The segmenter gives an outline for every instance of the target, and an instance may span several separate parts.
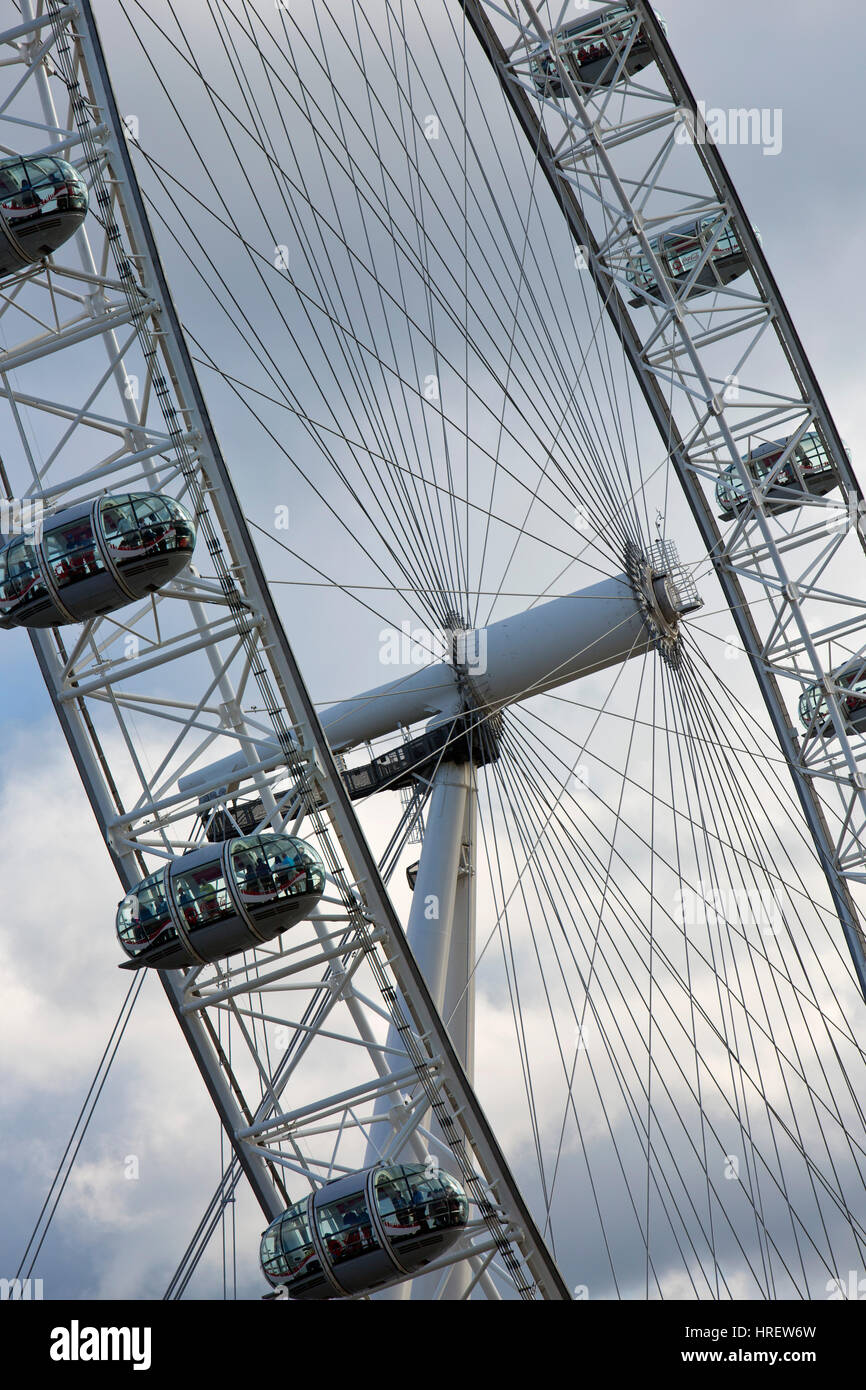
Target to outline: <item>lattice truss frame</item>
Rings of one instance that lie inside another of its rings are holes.
[[[261,797],[268,826],[311,838],[327,866],[327,892],[311,920],[245,956],[161,975],[165,990],[257,1200],[269,1220],[286,1208],[288,1179],[297,1197],[331,1177],[363,1167],[375,1102],[389,1096],[392,1127],[382,1158],[441,1162],[462,1179],[470,1197],[470,1224],[459,1244],[433,1264],[438,1297],[461,1264],[460,1295],[568,1298],[424,985],[342,783],[277,614],[213,432],[158,258],[88,4],[22,0],[22,22],[0,35],[7,90],[0,104],[4,151],[59,154],[77,164],[89,185],[91,210],[82,230],[54,256],[6,279],[0,288],[0,407],[7,414],[6,495],[43,507],[45,516],[106,491],[152,490],[169,493],[192,508],[199,535],[193,566],[147,601],[73,627],[32,634],[38,661],[125,890],[203,837],[206,824],[238,794]],[[247,761],[226,786],[178,787],[185,773],[239,752]]]
[[[824,654],[832,642],[855,658],[866,653],[866,532],[862,493],[847,452],[765,258],[760,236],[747,217],[698,103],[689,88],[654,9],[643,0],[627,6],[609,0],[580,9],[576,21],[617,9],[635,18],[613,50],[617,77],[608,86],[577,81],[554,36],[575,19],[574,5],[557,0],[540,7],[529,0],[459,0],[492,63],[573,232],[576,252],[591,273],[642,388],[711,559],[795,781],[865,994],[866,947],[854,888],[866,882],[866,778],[861,737],[846,719],[838,659],[831,664]],[[664,274],[654,240],[664,233],[715,213],[720,219],[690,273],[675,282]],[[774,489],[802,437],[816,432],[825,448],[839,490],[821,497],[809,491],[798,469],[784,487],[792,509],[781,511]],[[746,258],[746,273],[705,295],[692,292],[727,229],[732,227]],[[802,732],[791,717],[803,692],[816,685],[823,694],[834,737],[821,736],[815,721]],[[720,526],[712,490],[721,476],[737,479],[744,503]],[[761,479],[748,470],[743,459],[762,442],[784,438],[790,442]],[[546,46],[562,95],[541,93],[533,68]],[[630,75],[627,58],[640,33],[652,49],[652,64]],[[631,279],[639,256],[650,266],[660,293],[652,293]]]

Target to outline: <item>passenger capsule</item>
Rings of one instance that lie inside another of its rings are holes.
[[[0,160],[0,278],[36,263],[66,242],[83,222],[88,209],[88,193],[84,181],[72,165],[54,156],[18,157]]]
[[[440,1170],[430,1177],[426,1165],[381,1165],[335,1179],[288,1209],[269,1226],[261,1238],[260,1256],[263,1273],[273,1286],[285,1288],[292,1299],[319,1300],[372,1291],[381,1285],[415,1273],[449,1249],[468,1224],[468,1200],[458,1180]]]
[[[0,627],[51,627],[82,621],[114,610],[161,588],[187,565],[195,545],[195,527],[184,505],[169,497],[151,492],[102,497],[67,509],[46,520],[40,537],[24,534],[7,541],[0,552]]]
[[[849,661],[830,674],[829,678],[835,687],[839,705],[849,731],[866,730],[866,656],[861,655]],[[799,715],[809,737],[832,738],[836,731],[831,719],[826,692],[822,684],[815,684],[806,688],[799,701]]]
[[[818,434],[811,432],[804,434],[764,495],[775,513],[797,508],[802,502],[802,493],[823,495],[840,485],[832,461]],[[749,502],[745,489],[735,465],[729,464],[716,482],[715,493],[722,519],[730,519]],[[788,447],[790,438],[764,444],[747,455],[743,463],[758,484],[765,480]]]
[[[121,946],[131,959],[120,967],[132,970],[146,965],[168,970],[215,961],[256,947],[274,938],[307,917],[325,890],[324,866],[313,846],[301,839],[280,834],[263,834],[231,839],[217,845],[208,843],[171,861],[161,870],[140,882],[119,904],[116,924]]]
[[[719,224],[726,222],[727,214],[720,210],[684,224],[651,240],[652,249],[672,285],[682,284],[691,276],[713,238]],[[690,293],[697,295],[721,288],[748,270],[748,258],[732,225],[727,221],[699,274]],[[626,275],[627,280],[652,298],[661,298],[654,271],[645,255],[640,250],[631,256],[631,263]],[[637,296],[629,302],[634,308],[646,302],[643,296]]]
[[[644,30],[639,30],[620,69],[617,51],[629,37],[638,20],[629,7],[622,4],[557,30],[556,38],[559,54],[575,83],[592,86],[610,86],[625,75],[637,73],[653,61],[653,52]],[[530,73],[540,95],[559,98],[565,94],[559,68],[547,45],[534,51],[530,60]],[[667,28],[664,19],[655,11],[663,30]]]

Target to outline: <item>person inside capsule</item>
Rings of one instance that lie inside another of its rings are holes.
[[[194,543],[194,531],[188,512],[179,502],[156,495],[142,494],[123,499],[110,499],[102,511],[102,520],[106,542],[115,561],[122,568],[125,562],[151,552],[161,553],[170,549],[191,550]]]
[[[233,865],[243,901],[253,901],[274,896],[278,890],[264,854],[248,849],[240,850],[234,857]]]
[[[307,885],[310,872],[311,862],[304,856],[292,855],[287,851],[276,856],[273,872],[273,880],[278,888],[291,894],[302,893],[309,890]]]
[[[70,526],[61,526],[47,532],[45,543],[46,558],[58,587],[62,588],[79,580],[104,571],[105,564],[96,554],[94,534],[89,519],[83,519]]]
[[[805,492],[822,496],[840,486],[833,461],[818,432],[806,432],[791,452],[787,461],[777,473],[772,486],[766,493],[766,500],[773,504],[773,511],[782,512],[801,505],[800,481]],[[749,494],[734,464],[728,464],[715,484],[715,495],[724,519],[728,519],[749,503]],[[765,480],[791,442],[790,437],[760,444],[746,455],[744,461],[751,476],[759,483]],[[851,449],[843,442],[848,459],[852,458]]]
[[[43,202],[38,193],[44,194],[46,201],[57,198],[70,187],[75,191],[82,182],[76,171],[65,162],[48,157],[37,159],[15,158],[3,161],[0,165],[0,205],[5,216],[13,218],[17,215],[28,212]]]
[[[314,881],[320,867],[317,860],[311,857],[300,843],[283,843],[282,839],[265,837],[261,840],[254,837],[247,842],[239,841],[240,848],[233,855],[233,865],[242,899],[266,911],[279,910],[279,900],[314,892]],[[246,842],[251,848],[243,848]]]
[[[578,83],[609,86],[618,78],[618,65],[614,60],[614,53],[631,35],[639,21],[626,4],[597,12],[557,30],[555,36],[560,55],[567,63]],[[546,45],[531,56],[530,71],[536,87],[541,94],[561,98],[566,94],[557,63]],[[640,26],[623,61],[622,75],[634,75],[653,62],[653,54],[644,28]],[[656,17],[665,32],[667,26],[662,16],[655,10]]]
[[[362,1193],[356,1193],[348,1198],[332,1202],[321,1208],[318,1214],[318,1226],[331,1260],[336,1265],[379,1247],[379,1243],[373,1233],[371,1220]]]
[[[0,161],[0,213],[9,235],[0,246],[0,275],[5,275],[33,264],[57,249],[71,237],[84,220],[88,206],[88,193],[84,181],[72,165],[54,156],[25,157],[15,156]]]
[[[130,960],[120,967],[130,969],[153,965],[161,969],[183,968],[195,962],[219,960],[257,947],[288,930],[309,915],[325,889],[325,869],[313,846],[298,838],[272,832],[213,844],[207,841],[177,857],[162,871],[135,887],[117,907],[116,928],[120,943]],[[160,930],[173,919],[177,927],[154,942],[141,909],[150,888],[159,900]],[[275,883],[271,864],[278,861],[285,864],[289,885]]]
[[[408,1166],[390,1176],[383,1176],[377,1184],[377,1201],[386,1231],[396,1248],[403,1240],[419,1231],[443,1230],[465,1223],[468,1212],[468,1203],[461,1187],[451,1175],[441,1170],[429,1178],[425,1167],[415,1168]]]
[[[866,659],[861,654],[829,674],[837,687],[836,696],[841,713],[852,731],[861,731],[866,725]],[[822,684],[814,684],[806,688],[799,701],[799,711],[801,722],[807,730],[807,736],[831,738],[835,735],[835,728],[831,717],[826,693]]]
[[[676,288],[688,280],[712,243],[712,247],[688,293],[697,296],[721,288],[744,273],[747,268],[747,261],[741,243],[724,210],[719,210],[651,239],[650,244],[671,286]],[[653,267],[641,249],[637,249],[631,256],[626,275],[628,281],[654,299],[662,298]],[[630,302],[632,307],[640,307],[647,301],[637,294]]]
[[[6,601],[11,602],[25,597],[37,587],[44,593],[45,589],[39,569],[35,548],[28,537],[21,537],[11,545],[6,553],[4,567],[2,554],[0,554],[0,602]]]
[[[129,941],[139,947],[152,943],[164,932],[167,939],[177,936],[162,888],[162,874],[158,873],[144,880],[135,893],[130,895],[126,901],[128,905],[127,931]]]
[[[139,543],[139,535],[132,516],[128,511],[117,506],[112,505],[103,510],[103,520],[107,537],[115,549],[126,550],[137,547]]]
[[[175,879],[177,896],[185,889],[189,892],[191,901],[190,911],[193,924],[212,923],[234,914],[234,908],[230,901],[221,867],[217,864],[200,869]]]
[[[272,1285],[285,1287],[292,1298],[327,1298],[374,1289],[403,1276],[418,1272],[454,1244],[468,1223],[469,1203],[461,1184],[448,1173],[425,1164],[381,1164],[371,1169],[334,1179],[283,1213],[263,1232],[260,1253],[263,1272]],[[322,1269],[316,1243],[328,1262],[329,1271]]]
[[[159,494],[130,494],[74,504],[44,522],[41,538],[27,536],[7,539],[0,547],[0,626],[50,627],[100,616],[160,589],[189,564],[195,544],[195,527],[185,507],[175,499]]]

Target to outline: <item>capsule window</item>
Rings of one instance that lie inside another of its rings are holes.
[[[741,251],[740,242],[729,220],[719,235],[712,253],[713,257],[722,257],[736,254]],[[722,215],[714,215],[713,217],[704,219],[703,224],[705,244],[709,244]]]
[[[827,706],[820,686],[814,685],[807,688],[799,700],[799,712],[801,720],[805,726],[809,726],[820,710],[825,718],[827,713]]]
[[[580,61],[590,61],[601,56],[607,56],[610,51],[609,44],[618,44],[629,35],[636,21],[634,16],[624,6],[611,9],[591,23],[582,22],[566,32],[568,40],[568,51],[577,51]]]
[[[854,727],[862,727],[863,712],[866,708],[866,664],[862,659],[858,659],[848,668],[830,674],[837,688],[837,698],[843,715],[849,718],[856,717]],[[803,723],[807,728],[814,722],[819,729],[829,717],[829,707],[826,695],[821,685],[812,685],[805,690],[799,701],[799,713]]]
[[[618,6],[560,29],[556,34],[558,51],[563,58],[570,59],[577,80],[581,81],[581,68],[602,63],[609,79],[613,80],[613,66],[611,60],[614,49],[630,38],[639,21],[627,6]],[[564,93],[556,63],[548,47],[533,56],[530,70],[539,89],[560,96]],[[638,70],[649,60],[640,61],[647,48],[645,35],[639,30],[633,42],[628,60],[628,70]]]
[[[121,940],[130,952],[136,953],[153,942],[164,933],[165,941],[177,936],[163,889],[163,877],[161,872],[146,879],[122,901],[118,912],[117,927]]]
[[[791,447],[791,440],[778,440],[762,444],[751,452],[744,460],[750,474],[757,482],[763,484],[778,464],[783,452],[789,449],[789,457],[775,475],[769,490],[769,496],[784,506],[797,505],[796,499],[788,505],[783,490],[797,486],[800,479],[807,490],[820,494],[834,486],[832,461],[819,435],[814,431],[803,435],[798,445]],[[746,499],[747,491],[733,465],[727,465],[716,484],[716,498],[722,507],[731,510]]]
[[[137,505],[130,499],[114,502],[103,508],[102,517],[106,541],[118,561],[134,557],[155,549],[165,538],[170,520],[168,509],[160,505],[159,498],[149,505],[141,504]]]
[[[860,675],[855,679],[854,674],[839,679],[840,683],[848,692],[842,704],[851,712],[862,709],[866,700],[866,678],[861,671]]]
[[[50,156],[23,160],[23,187],[39,191],[43,200],[48,201],[52,193],[68,192],[86,194],[86,189],[80,176],[73,166]]]
[[[167,500],[155,494],[153,497],[133,499],[133,504],[137,519],[141,526],[154,526],[164,524],[170,524],[173,520],[172,511]]]
[[[830,461],[819,436],[815,433],[810,432],[804,436],[797,450],[798,457],[802,468],[806,472],[819,472],[830,468]]]
[[[415,1234],[419,1230],[418,1217],[424,1198],[421,1184],[417,1184],[414,1190],[411,1182],[405,1174],[386,1170],[377,1176],[376,1187],[376,1200],[382,1223],[389,1240],[398,1249],[402,1239],[408,1234]]]
[[[620,9],[615,9],[607,12],[605,27],[613,44],[619,44],[629,36],[637,21],[635,16],[629,13],[627,6]]]
[[[416,1244],[419,1234],[465,1225],[468,1213],[468,1202],[460,1185],[448,1174],[442,1171],[430,1175],[425,1168],[407,1165],[397,1170],[384,1170],[377,1175],[376,1190],[377,1206],[389,1241],[397,1252],[403,1245]]]
[[[269,1228],[262,1236],[260,1247],[260,1256],[262,1267],[267,1275],[277,1277],[288,1274],[290,1270],[289,1263],[283,1257],[277,1229]]]
[[[759,481],[763,481],[775,467],[785,448],[784,443],[777,446],[775,445],[753,455],[747,460],[750,472]],[[777,476],[777,481],[784,482],[791,476],[787,464]]]
[[[633,263],[627,274],[627,280],[647,288],[655,286],[655,276],[649,261],[642,253],[638,253],[633,259]],[[658,253],[658,244],[655,240],[650,243],[654,251]]]
[[[693,233],[672,232],[665,235],[663,242],[663,251],[670,273],[676,276],[688,274],[695,266],[703,253],[703,245],[699,236]]]
[[[0,601],[17,603],[21,601],[33,600],[45,594],[46,588],[39,569],[36,551],[31,541],[25,537],[21,537],[6,550],[0,553]]]
[[[137,523],[134,509],[131,502],[114,499],[105,499],[101,504],[101,519],[106,542],[112,551],[122,551],[131,549],[136,542],[137,534]]]
[[[316,1254],[307,1218],[307,1202],[305,1201],[289,1209],[276,1225],[269,1227],[262,1238],[262,1264],[268,1274],[280,1276],[310,1275],[321,1271],[321,1264]]]
[[[287,899],[307,894],[320,893],[325,885],[322,864],[304,843],[287,836],[247,836],[235,841],[232,847],[232,867],[242,901],[255,912],[257,920],[282,912]]]
[[[318,1230],[328,1252],[329,1259],[334,1266],[381,1248],[373,1227],[363,1190],[326,1204],[316,1211]]]
[[[86,206],[86,189],[79,175],[72,166],[50,157],[37,158],[4,163],[0,169],[0,198],[7,213],[25,214],[52,202],[55,197],[65,193],[70,196],[73,206]]]
[[[255,836],[234,844],[232,851],[232,866],[238,885],[242,901],[251,906],[264,904],[276,898],[279,890],[275,877],[276,855],[266,853],[264,843]]]
[[[20,165],[12,164],[3,165],[0,169],[0,200],[4,200],[20,190],[24,174],[24,167],[22,162]]]
[[[0,170],[0,194],[4,201],[8,198],[12,199],[12,207],[21,206],[20,201],[15,202],[16,197],[30,190],[30,179],[24,160],[4,164]]]
[[[115,562],[122,568],[125,563],[139,560],[143,556],[167,551],[193,549],[196,534],[187,513],[180,504],[158,495],[137,495],[124,497],[106,497],[100,502],[100,514],[104,537]]]
[[[45,552],[47,561],[59,590],[105,571],[105,565],[98,550],[89,517],[83,517],[56,527],[45,534]]]
[[[217,861],[172,876],[172,890],[175,901],[191,931],[217,923],[237,913],[223,876],[221,865]]]
[[[176,544],[187,535],[189,528],[175,513],[168,499],[158,496],[151,497],[137,497],[132,499],[143,550],[149,553],[160,553],[169,548],[174,549]]]
[[[25,160],[25,165],[30,183],[34,184],[42,180],[57,184],[66,181],[68,176],[66,169],[51,157],[42,157]]]
[[[686,227],[670,230],[650,243],[669,275],[676,279],[685,278],[693,271],[704,254],[721,220],[725,217],[725,213],[713,213]],[[726,259],[741,252],[741,245],[733,228],[728,222],[720,233],[709,258],[711,262]],[[637,251],[626,274],[629,281],[649,289],[655,288],[656,282],[647,258]]]

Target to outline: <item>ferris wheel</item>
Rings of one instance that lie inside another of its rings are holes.
[[[673,52],[665,23],[648,4],[470,0],[212,4],[180,17],[170,0],[120,0],[104,18],[89,0],[23,0],[4,32],[3,158],[0,162],[0,406],[5,416],[0,628],[25,628],[122,887],[114,922],[95,923],[133,984],[156,973],[230,1145],[228,1164],[167,1291],[181,1297],[240,1182],[248,1184],[262,1215],[260,1242],[239,1254],[277,1298],[809,1297],[861,1264],[866,1243],[862,900],[866,798],[866,557],[859,482],[751,223]],[[128,115],[112,47],[130,52],[147,118]]]

